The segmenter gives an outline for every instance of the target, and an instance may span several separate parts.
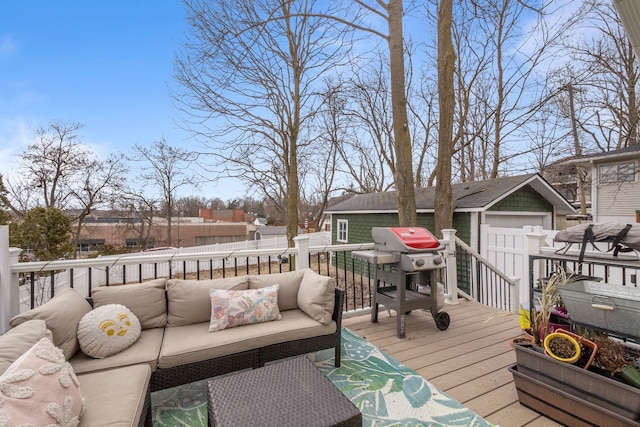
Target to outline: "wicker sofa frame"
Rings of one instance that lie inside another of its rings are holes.
[[[342,311],[346,292],[336,286],[335,291],[335,303],[332,318],[336,323],[336,331],[331,334],[284,342],[242,352],[169,368],[162,369],[158,367],[152,374],[149,389],[152,392],[210,378],[216,376],[247,368],[255,368],[262,367],[267,362],[304,354],[325,349],[333,348],[335,353],[335,366],[339,367],[341,363],[341,333]]]

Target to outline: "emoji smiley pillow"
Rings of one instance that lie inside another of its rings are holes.
[[[138,319],[125,305],[115,304],[108,304],[94,309],[83,316],[78,325],[77,335],[81,350],[90,357],[102,359],[123,351],[135,343],[141,333],[141,327]]]

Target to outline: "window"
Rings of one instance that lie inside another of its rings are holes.
[[[84,252],[95,251],[99,250],[104,247],[105,243],[105,239],[83,239],[78,242],[77,247],[78,252]]]
[[[348,221],[346,220],[337,220],[337,241],[347,243],[348,241]]]
[[[631,182],[635,182],[635,177],[636,171],[635,162],[631,161],[627,162],[600,166],[600,183],[612,183]]]

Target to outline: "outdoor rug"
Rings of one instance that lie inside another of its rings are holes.
[[[322,373],[356,405],[363,415],[363,427],[412,427],[465,426],[482,427],[491,425],[472,411],[432,385],[410,368],[398,362],[377,348],[347,329],[343,328],[342,335],[342,363],[340,368],[335,368],[333,361],[333,350],[329,349],[307,355]],[[187,426],[194,427],[207,426],[207,397],[206,380],[153,393],[152,397],[154,426]]]

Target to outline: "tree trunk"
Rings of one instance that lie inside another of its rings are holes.
[[[452,26],[452,0],[441,0],[438,15],[438,72],[439,114],[440,119],[439,130],[437,173],[435,207],[435,230],[441,238],[442,236],[441,230],[453,227],[453,220],[454,203],[452,194],[451,173],[451,157],[453,153],[453,125],[455,101],[454,95],[454,69],[455,55],[452,40],[451,30]]]
[[[395,139],[396,159],[395,183],[396,189],[399,226],[417,226],[417,218],[412,161],[412,150],[411,139],[408,124],[405,78],[403,34],[403,13],[402,0],[390,0],[388,5],[389,17],[388,23],[389,27],[389,35],[388,39],[390,60],[392,106],[394,139]]]

